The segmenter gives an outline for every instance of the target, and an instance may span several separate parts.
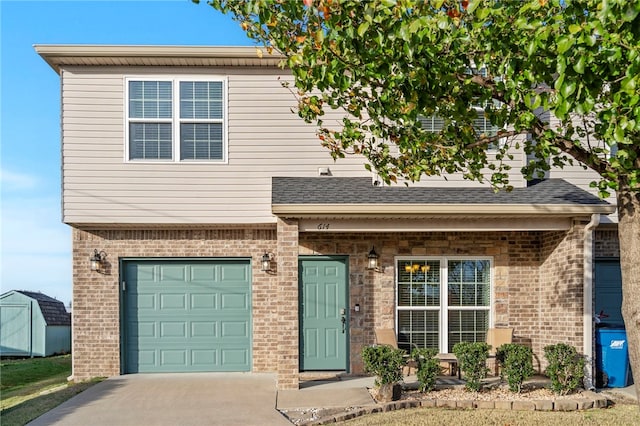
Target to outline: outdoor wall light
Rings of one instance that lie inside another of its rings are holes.
[[[261,260],[261,270],[265,272],[271,271],[271,255],[266,252],[262,255]]]
[[[106,264],[106,259],[107,255],[105,251],[99,251],[95,248],[92,256],[90,256],[90,265],[91,271],[102,272],[104,271]]]
[[[375,250],[375,247],[374,249],[373,245],[371,250],[368,254],[368,264],[367,269],[371,270],[375,270],[378,269],[378,262],[379,256]]]

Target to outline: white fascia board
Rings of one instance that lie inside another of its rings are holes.
[[[280,216],[301,217],[315,217],[319,215],[351,216],[360,215],[373,215],[386,216],[409,215],[480,216],[557,216],[570,217],[578,215],[609,214],[615,211],[615,206],[609,205],[575,205],[553,204],[278,204],[272,206],[272,213]]]
[[[550,218],[542,217],[512,218],[458,219],[349,219],[332,218],[300,219],[298,225],[300,232],[344,233],[349,232],[472,232],[477,231],[481,232],[532,231],[565,231],[571,229],[572,223],[571,218],[557,217]]]

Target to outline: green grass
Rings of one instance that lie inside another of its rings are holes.
[[[338,424],[349,426],[409,426],[436,425],[449,426],[453,424],[462,425],[485,426],[548,426],[566,425],[577,426],[607,426],[640,425],[640,410],[637,404],[616,404],[608,409],[595,409],[584,411],[564,412],[518,411],[490,409],[462,410],[452,410],[436,408],[408,409],[368,415]]]
[[[3,360],[0,364],[0,368],[2,377],[0,387],[1,394],[0,399],[3,403],[10,396],[25,394],[29,394],[34,390],[42,391],[45,386],[51,385],[55,386],[66,383],[67,377],[71,375],[71,355],[60,356],[45,358],[34,358],[15,360]],[[0,408],[5,408],[3,404]]]
[[[23,425],[34,419],[96,383],[98,380],[80,383],[71,383],[66,380],[71,374],[71,355],[65,355],[56,357],[13,360],[3,360],[0,364],[1,375],[0,394],[0,422],[3,426],[10,425]]]

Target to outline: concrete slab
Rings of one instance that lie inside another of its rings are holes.
[[[626,387],[620,388],[605,388],[599,389],[599,392],[609,396],[614,399],[618,398],[622,398],[627,399],[634,401],[638,401],[638,394],[637,396],[635,385],[631,385]]]
[[[292,425],[276,408],[276,378],[274,374],[238,373],[182,373],[172,374],[127,375],[107,379],[64,403],[30,423],[31,426],[57,425],[93,425],[98,426],[157,425]]]
[[[357,407],[374,406],[375,402],[366,388],[373,386],[374,377],[348,377],[337,380],[333,380],[323,381],[321,380],[302,383],[300,390],[290,390],[278,391],[276,408],[280,410],[300,410],[316,408],[322,408],[326,409],[337,408]]]
[[[321,408],[337,408],[358,407],[371,406],[376,404],[366,388],[351,388],[349,389],[336,389],[338,390],[323,389],[287,390],[278,392],[276,409],[283,410]]]

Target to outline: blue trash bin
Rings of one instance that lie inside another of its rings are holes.
[[[626,331],[623,327],[601,327],[596,329],[596,367],[597,371],[606,373],[607,386],[612,387],[624,387],[629,386],[630,369]]]

